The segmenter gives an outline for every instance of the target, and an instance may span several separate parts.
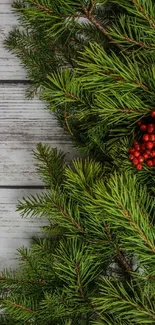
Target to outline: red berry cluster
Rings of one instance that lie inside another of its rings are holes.
[[[142,135],[140,142],[135,142],[134,141],[133,146],[129,151],[129,159],[133,164],[136,168],[137,170],[141,170],[143,167],[142,163],[146,162],[146,165],[150,167],[155,166],[155,123],[151,123],[145,124],[141,121],[137,121],[141,131],[146,133]],[[155,119],[155,111],[154,109],[151,113],[151,117]]]

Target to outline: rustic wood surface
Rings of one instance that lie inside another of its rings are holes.
[[[71,146],[70,139],[63,133],[62,129],[58,126],[54,115],[43,109],[45,105],[36,98],[33,100],[25,100],[26,80],[26,72],[21,66],[18,60],[4,48],[3,42],[9,31],[17,22],[16,18],[11,9],[11,4],[12,0],[0,0],[0,223],[0,270],[7,266],[16,265],[15,254],[18,247],[29,244],[31,236],[39,234],[40,226],[46,221],[28,219],[24,220],[15,210],[17,201],[22,199],[26,195],[34,194],[43,185],[35,172],[34,162],[32,151],[38,142],[48,143],[53,147],[57,147],[68,153],[69,160],[75,155],[75,151]]]

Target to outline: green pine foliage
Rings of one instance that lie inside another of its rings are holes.
[[[119,151],[120,141],[126,141],[128,147],[133,138],[139,138],[136,123],[141,118],[147,118],[151,110],[155,109],[155,69],[154,65],[155,57],[155,5],[154,0],[84,0],[77,1],[71,0],[51,0],[16,0],[13,5],[14,10],[19,18],[19,26],[12,31],[5,42],[6,47],[17,55],[27,69],[31,85],[28,92],[31,96],[39,89],[40,97],[48,103],[48,109],[55,112],[60,124],[68,131],[77,147],[83,152],[104,161],[115,163],[115,157],[110,154],[114,141]]]
[[[140,140],[141,134],[136,124],[139,119],[144,118],[148,121],[151,110],[155,109],[155,70],[154,66],[155,34],[155,5],[153,0],[26,0],[16,0],[12,6],[19,19],[19,26],[12,31],[5,43],[8,49],[18,56],[28,72],[28,77],[31,83],[27,93],[30,97],[39,92],[39,97],[47,102],[49,111],[54,111],[61,126],[68,131],[77,147],[90,157],[85,160],[77,159],[70,166],[66,166],[63,153],[40,144],[35,154],[37,169],[47,188],[41,193],[27,198],[18,204],[18,209],[23,217],[44,217],[49,220],[49,225],[42,228],[44,238],[34,239],[30,249],[22,248],[18,250],[19,268],[15,271],[4,270],[0,277],[1,304],[4,314],[1,324],[24,325],[126,325],[155,324],[155,272],[154,268],[155,240],[154,222],[155,214],[154,185],[155,179],[154,170],[146,167],[135,176],[136,171],[127,158],[129,147],[135,139]]]
[[[89,159],[83,160],[77,159],[69,166],[65,166],[63,154],[51,149],[47,146],[39,144],[36,154],[37,160],[37,168],[41,178],[46,181],[48,188],[36,196],[31,196],[18,203],[18,209],[23,217],[29,216],[34,217],[44,216],[49,222],[48,226],[43,227],[44,237],[40,239],[34,238],[30,249],[22,248],[18,250],[19,268],[15,271],[4,270],[0,275],[1,305],[5,313],[3,325],[12,324],[25,325],[29,324],[36,325],[126,325],[155,324],[155,226],[155,199],[151,196],[146,187],[137,182],[137,178],[131,172],[119,173],[113,172],[110,176],[100,163]],[[61,177],[57,177],[61,168]]]

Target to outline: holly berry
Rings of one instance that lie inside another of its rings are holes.
[[[151,141],[155,141],[155,134],[150,134],[149,137],[150,142]]]
[[[129,153],[134,153],[135,152],[135,148],[130,148],[129,151]]]
[[[144,132],[147,131],[147,125],[145,124],[141,124],[140,129],[140,130]]]
[[[134,146],[136,150],[136,151],[140,151],[141,148],[139,144]]]
[[[139,156],[138,159],[139,163],[145,162],[144,161],[144,157],[143,156]]]
[[[129,160],[133,160],[134,159],[134,155],[132,154],[129,155]]]
[[[153,110],[150,115],[151,115],[152,118],[155,118],[155,110]]]
[[[155,157],[155,150],[152,150],[151,152],[151,156],[154,157]]]
[[[129,148],[129,153],[131,153],[131,154],[135,152],[135,148],[131,148],[130,150]]]
[[[144,134],[142,139],[144,140],[142,141],[149,141],[149,134]]]
[[[136,145],[140,145],[139,144],[136,140],[133,144],[134,148]]]
[[[147,146],[143,143],[141,146],[141,151],[145,151],[146,147]],[[134,152],[133,150],[132,154]]]
[[[153,133],[154,131],[154,125],[152,124],[148,124],[148,133]]]
[[[143,168],[142,163],[141,165],[140,163],[136,165],[136,169],[139,170],[141,170]]]
[[[152,149],[154,145],[151,141],[148,141],[146,144],[146,146],[148,149]]]
[[[142,124],[142,120],[140,120],[137,122],[138,126],[141,126]]]
[[[147,159],[149,156],[145,151],[143,154],[144,159]]]
[[[140,152],[138,151],[136,151],[132,154],[136,157],[139,157],[140,156]]]
[[[143,167],[142,165],[145,160],[148,167],[150,167],[155,166],[155,123],[149,123],[147,122],[145,123],[141,120],[140,120],[136,122],[142,132],[146,132],[142,136],[140,140],[140,142],[135,141],[133,144],[133,147],[129,149],[129,159],[135,166],[137,170],[141,170]],[[152,118],[155,118],[155,110],[153,110],[150,114]]]
[[[138,159],[136,158],[135,157],[132,161],[133,164],[136,165],[139,163]]]
[[[147,149],[146,151],[145,149],[145,153],[149,156],[151,156],[151,150]]]
[[[147,166],[152,167],[153,165],[153,161],[150,159],[149,158],[146,162]]]

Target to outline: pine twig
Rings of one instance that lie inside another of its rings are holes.
[[[131,265],[124,255],[124,253],[122,251],[118,250],[117,252],[117,256],[116,260],[119,266],[122,270],[125,276],[125,277],[130,278],[131,274],[131,272],[133,272],[132,266]]]
[[[25,307],[14,302],[10,302],[11,305],[15,307],[23,310],[30,313],[34,313],[34,311]]]
[[[37,8],[41,10],[42,11],[44,11],[52,15],[56,15],[57,17],[64,18],[80,18],[85,17],[80,13],[81,14],[66,15],[60,14],[42,5],[37,2],[37,0],[33,0]]]
[[[74,264],[77,277],[79,288],[79,292],[82,298],[84,298],[85,297],[83,288],[80,278],[80,270],[78,265],[75,261],[75,264]]]
[[[110,41],[118,48],[121,50],[122,50],[122,48],[119,44],[115,42],[111,36],[109,34],[106,29],[95,17],[92,13],[92,10],[88,10],[85,6],[83,9],[85,13],[87,19],[94,25],[95,25],[96,28],[102,32],[102,35],[103,33],[105,37],[106,36],[109,40]]]
[[[67,115],[66,106],[65,104],[65,110],[64,117],[66,125],[68,131],[72,137],[74,136],[73,132],[72,132],[70,127],[69,124],[68,120],[71,116],[72,115]]]
[[[121,210],[122,208],[123,213],[127,218],[128,219],[130,224],[140,237],[145,243],[154,254],[155,252],[155,247],[153,246],[151,242],[147,237],[141,230],[137,225],[132,219],[132,217],[130,213],[126,210],[124,210],[124,208],[120,206]]]
[[[126,276],[124,277],[130,278],[130,275],[133,270],[132,271],[132,267],[129,262],[124,255],[124,253],[118,249],[117,248],[116,255],[116,261],[121,269],[122,269],[123,273]],[[111,242],[113,242],[112,236],[110,232],[109,226],[108,223],[105,227],[106,232],[109,240]]]
[[[37,285],[43,286],[46,284],[40,281],[36,281],[22,280],[8,278],[2,277],[0,277],[0,281],[6,281],[16,283],[28,284]]]
[[[89,15],[91,15],[93,11],[96,4],[97,0],[93,0],[93,2],[89,10]]]
[[[64,216],[71,221],[73,225],[77,228],[79,232],[84,233],[85,233],[85,232],[82,226],[78,224],[74,218],[69,214],[65,211],[66,210],[61,207],[62,206],[56,205],[57,210],[61,212],[63,216]]]
[[[147,14],[143,8],[137,1],[138,0],[132,0],[133,3],[136,7],[139,12],[142,13],[143,16],[148,20],[150,24],[153,28],[154,30],[155,28],[155,23],[152,17],[151,17]]]
[[[143,48],[150,49],[152,49],[152,47],[148,46],[145,44],[141,42],[135,40],[127,36],[125,36],[124,39],[131,43],[132,43],[139,46]]]

